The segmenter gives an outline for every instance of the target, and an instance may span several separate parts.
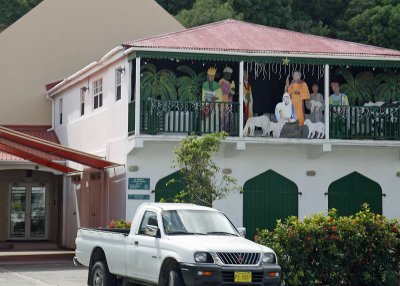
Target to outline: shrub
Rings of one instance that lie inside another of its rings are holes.
[[[109,223],[108,228],[130,228],[131,226],[131,222],[123,220],[113,220]]]
[[[362,210],[354,216],[338,217],[335,209],[330,210],[327,217],[320,213],[307,217],[301,222],[295,217],[289,217],[285,222],[279,221],[274,231],[264,230],[257,230],[256,242],[269,246],[276,251],[283,274],[283,278],[288,285],[371,285],[397,285],[400,263],[400,224],[398,220],[390,220],[381,215],[370,212],[368,205],[363,205]]]

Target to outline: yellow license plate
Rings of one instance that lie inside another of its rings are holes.
[[[250,272],[234,272],[234,282],[252,282],[252,273]]]

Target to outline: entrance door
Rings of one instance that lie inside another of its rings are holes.
[[[296,184],[288,179],[273,171],[269,170],[249,180],[244,184],[243,213],[243,221],[246,228],[247,237],[253,240],[257,228],[263,229],[267,228],[272,231],[275,228],[277,220],[281,219],[283,220],[290,216],[298,216],[298,188]]]
[[[346,216],[355,214],[361,210],[361,205],[367,202],[372,212],[382,214],[382,190],[379,184],[364,176],[356,172],[350,174],[335,181],[329,186],[328,193],[328,205],[329,209],[333,208],[337,209],[339,215]]]
[[[173,202],[174,199],[176,195],[178,195],[181,191],[185,189],[185,185],[183,181],[183,177],[180,171],[177,171],[163,178],[158,181],[155,187],[155,202],[159,202],[162,198],[165,202]],[[171,180],[176,180],[172,183],[171,184]]]
[[[9,237],[10,239],[31,240],[43,240],[47,239],[47,213],[48,211],[46,201],[46,188],[38,186],[12,186],[10,192],[10,221]]]

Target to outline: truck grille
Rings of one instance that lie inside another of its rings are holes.
[[[222,271],[223,282],[226,283],[233,283],[234,281],[234,271]],[[252,283],[261,283],[263,280],[263,272],[252,272]]]
[[[253,265],[258,264],[258,263],[260,259],[260,253],[231,253],[227,252],[221,253],[223,252],[218,252],[217,254],[219,258],[222,262],[223,264],[232,265]]]

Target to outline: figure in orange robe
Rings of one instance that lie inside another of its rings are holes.
[[[294,110],[300,126],[304,126],[304,100],[310,99],[310,94],[309,89],[306,83],[301,79],[301,75],[299,71],[294,71],[292,75],[293,79],[289,86],[289,75],[286,81],[285,89],[290,95]]]

